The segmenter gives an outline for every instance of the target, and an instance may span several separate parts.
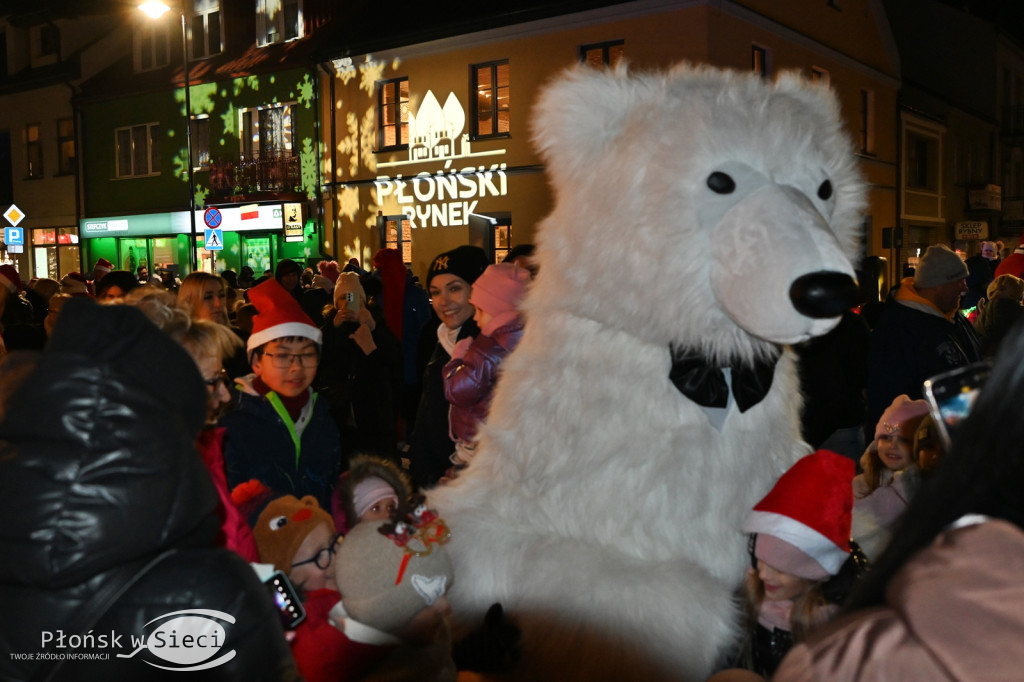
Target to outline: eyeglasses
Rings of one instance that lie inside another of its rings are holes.
[[[308,564],[313,563],[320,569],[326,569],[330,566],[339,541],[343,536],[337,533],[331,540],[329,546],[320,550],[313,558],[294,563],[290,566],[293,568]]]
[[[300,354],[284,353],[274,353],[264,352],[264,355],[270,357],[272,365],[277,368],[287,369],[291,367],[293,360],[298,360],[300,367],[307,368],[317,367],[319,359],[318,353],[304,353]]]
[[[204,382],[208,387],[216,389],[217,385],[220,384],[226,387],[228,386],[229,376],[226,370],[221,369],[215,376],[204,381]]]

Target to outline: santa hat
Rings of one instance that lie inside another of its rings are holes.
[[[248,290],[249,301],[255,306],[257,313],[253,318],[253,330],[247,342],[247,349],[249,353],[271,341],[286,337],[301,337],[308,338],[318,345],[322,343],[322,334],[302,309],[297,300],[275,279],[268,280]]]
[[[94,266],[94,270],[106,272],[110,272],[113,268],[113,264],[105,258],[99,258]]]
[[[853,501],[852,482],[855,472],[853,461],[831,451],[819,450],[796,462],[778,481],[766,497],[757,504],[743,525],[744,532],[757,534],[755,556],[777,570],[818,582],[836,574],[851,553],[850,538]]]
[[[320,507],[315,497],[306,495],[301,500],[292,495],[285,495],[270,500],[263,508],[253,525],[253,533],[259,553],[261,562],[274,564],[276,570],[289,574],[293,563],[308,557],[296,557],[296,553],[308,535],[321,525],[326,525],[333,537],[335,531],[332,517]]]
[[[91,295],[90,286],[88,281],[80,272],[70,272],[63,277],[60,281],[61,289],[61,293],[65,293],[74,296],[87,296]]]
[[[890,405],[883,413],[875,429],[875,439],[885,435],[897,435],[912,441],[917,428],[924,416],[928,414],[929,408],[928,402],[922,399],[912,400],[904,394],[896,397]]]
[[[15,268],[8,264],[0,265],[0,283],[12,293],[17,293],[23,290],[23,285],[20,276]]]
[[[471,287],[470,303],[493,316],[506,312],[517,310],[530,278],[529,271],[511,263],[502,263],[489,265]]]

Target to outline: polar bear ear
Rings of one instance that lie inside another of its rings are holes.
[[[803,102],[814,111],[827,118],[838,122],[842,120],[838,100],[835,93],[829,86],[822,83],[813,83],[798,71],[792,70],[787,70],[779,73],[775,81],[775,87],[778,92],[786,93]]]
[[[581,64],[567,69],[554,78],[544,89],[534,108],[532,124],[533,141],[540,154],[548,164],[567,161],[584,164],[597,157],[620,135],[626,122],[649,87],[644,78],[628,77],[626,67],[621,65],[614,70],[599,70]]]

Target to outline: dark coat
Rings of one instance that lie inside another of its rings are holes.
[[[332,313],[320,328],[323,334],[322,357],[314,385],[327,404],[340,432],[347,455],[359,452],[369,452],[394,458],[397,448],[397,424],[402,386],[402,357],[398,341],[385,325],[378,321],[372,335],[376,349],[367,356],[351,336],[357,329],[360,323],[353,321],[334,326]]]
[[[981,340],[984,353],[986,357],[994,357],[1000,343],[1009,331],[1024,313],[1024,307],[1017,301],[1005,298],[996,298],[985,303],[975,322],[975,328]]]
[[[964,310],[977,306],[979,300],[986,296],[987,288],[994,278],[994,264],[979,254],[970,257],[965,260],[969,273],[966,279],[968,290],[961,299],[961,306]]]
[[[291,431],[266,397],[236,391],[235,407],[222,416],[221,423],[227,430],[224,442],[224,459],[228,485],[231,489],[251,479],[258,479],[277,493],[293,495],[301,499],[304,495],[313,495],[323,509],[330,509],[330,500],[342,461],[340,436],[326,404],[315,395],[312,415],[300,438],[298,452]]]
[[[274,606],[252,569],[232,551],[217,547],[217,492],[193,444],[206,416],[206,392],[192,358],[131,306],[100,306],[83,298],[68,302],[36,370],[13,395],[0,430],[0,574],[0,678],[78,680],[141,679],[180,679],[149,664],[175,666],[146,649],[136,650],[131,638],[147,639],[174,611],[208,609],[230,615],[236,622],[219,620],[226,637],[216,656],[236,651],[231,660],[205,671],[203,679],[290,679],[294,669]],[[68,660],[58,663],[13,659],[9,653],[106,653],[108,660]],[[54,641],[43,647],[42,632],[70,635],[95,634],[78,649],[57,649]]]
[[[868,399],[869,405],[866,425],[872,430],[884,411],[898,395],[905,394],[912,399],[923,398],[923,382],[938,374],[982,360],[983,356],[980,341],[970,322],[959,313],[955,314],[952,322],[940,316],[914,308],[895,300],[888,302],[871,335],[869,357]]]
[[[435,340],[434,349],[424,369],[421,394],[414,430],[411,436],[409,453],[410,471],[414,485],[418,488],[434,487],[452,463],[449,456],[454,452],[454,444],[449,435],[449,405],[444,392],[443,370],[451,358],[440,342]],[[479,328],[472,319],[468,319],[460,328],[458,340],[479,335]],[[434,329],[426,328],[422,333],[427,334],[435,333]]]
[[[870,332],[868,325],[859,315],[851,311],[845,311],[838,325],[831,332],[794,347],[799,359],[799,373],[804,402],[802,417],[802,433],[805,440],[816,448],[838,429],[858,426],[863,423],[866,412],[865,392],[868,378],[868,355]]]

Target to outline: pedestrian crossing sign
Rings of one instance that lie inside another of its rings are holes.
[[[223,230],[219,228],[205,228],[205,240],[204,247],[206,251],[223,250]]]

